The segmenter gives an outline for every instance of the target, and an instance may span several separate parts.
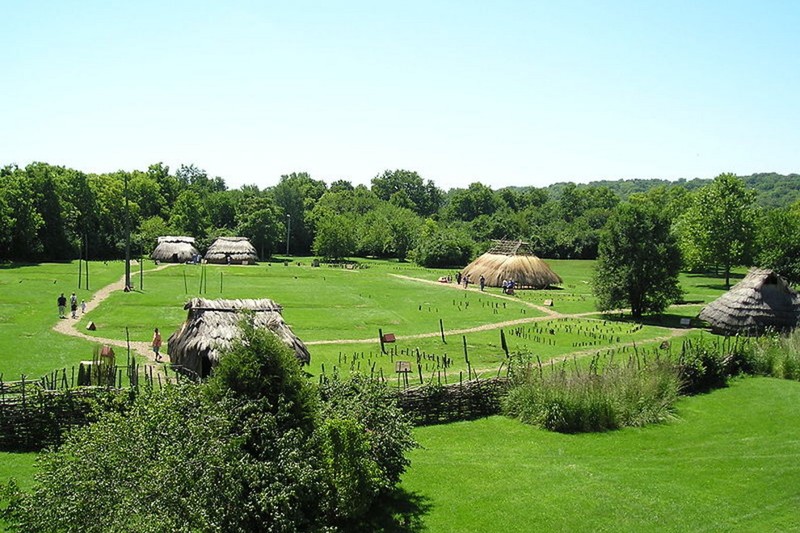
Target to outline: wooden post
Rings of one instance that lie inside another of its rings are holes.
[[[470,362],[468,356],[468,351],[467,346],[466,335],[462,336],[463,342],[463,347],[465,359],[468,369],[468,379],[471,379],[471,367]]]
[[[385,349],[384,343],[384,339],[383,335],[382,330],[383,329],[379,328],[379,340],[382,354],[386,354],[387,353]]]
[[[85,259],[86,263],[85,274],[85,280],[86,290],[89,290],[89,270],[88,247],[88,236],[84,235],[85,249]]]
[[[186,276],[185,267],[184,265],[183,272],[183,278],[184,282],[185,294],[188,294],[188,288]]]
[[[144,290],[143,289],[143,257],[140,256],[139,262],[140,270],[140,291]]]
[[[224,272],[220,271],[220,293],[224,292],[223,291],[223,273]]]
[[[446,344],[446,340],[443,325],[443,320],[440,318],[439,320],[440,330],[442,342]]]

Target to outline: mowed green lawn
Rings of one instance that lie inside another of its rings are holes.
[[[615,326],[598,314],[584,318],[567,333],[561,326],[573,319],[552,322],[537,306],[552,298],[552,312],[571,314],[597,313],[590,285],[593,261],[553,260],[550,264],[565,280],[562,288],[545,291],[518,291],[514,297],[505,297],[498,288],[488,288],[485,293],[460,288],[453,284],[428,283],[454,271],[419,268],[413,264],[382,261],[363,261],[365,268],[350,270],[329,267],[311,268],[308,258],[288,264],[266,263],[251,267],[174,265],[158,271],[148,271],[155,265],[146,261],[142,291],[138,269],[134,266],[132,276],[137,292],[115,292],[100,306],[75,322],[82,332],[101,338],[149,342],[154,327],[159,327],[167,338],[187,318],[183,305],[192,297],[221,298],[271,298],[284,306],[284,317],[301,339],[308,343],[313,360],[309,371],[314,375],[334,370],[393,373],[395,360],[411,360],[415,377],[417,349],[423,354],[423,372],[429,379],[442,365],[434,362],[448,356],[454,373],[467,371],[463,345],[465,336],[472,368],[487,374],[497,369],[503,360],[499,330],[502,323],[511,352],[530,352],[545,360],[578,351],[599,350],[620,343],[641,342],[665,336],[665,330],[658,326],[677,326],[681,317],[694,316],[700,305],[673,307],[666,315],[650,319],[644,328],[632,330],[627,321]],[[90,357],[95,343],[54,333],[51,328],[58,321],[54,299],[62,291],[68,294],[77,287],[77,263],[0,267],[0,288],[5,296],[0,303],[0,370],[6,379],[18,379],[22,373],[35,378],[56,369],[68,367]],[[124,272],[123,262],[91,262],[91,291],[77,290],[78,298],[89,300],[94,291],[120,278]],[[722,292],[719,279],[685,274],[681,279],[692,302],[709,301]],[[395,354],[381,354],[377,330],[396,334]],[[602,327],[595,340],[581,334],[591,327]],[[533,331],[546,326],[539,319],[548,320],[547,331],[556,330],[554,335]],[[94,333],[84,330],[89,319],[98,326]],[[444,343],[439,335],[440,319],[447,335]],[[206,280],[201,291],[201,275],[204,271]],[[484,331],[463,331],[484,327]]]
[[[78,263],[50,263],[27,265],[0,265],[0,372],[5,380],[18,380],[23,373],[32,378],[37,378],[53,370],[71,366],[82,360],[91,359],[93,343],[56,333],[51,329],[58,321],[57,297],[63,292],[68,299],[73,290],[79,300],[89,300],[95,291],[120,279],[124,273],[124,262],[90,262],[90,290],[78,289]]]
[[[304,341],[377,338],[379,328],[403,336],[438,331],[440,317],[449,328],[467,328],[481,325],[489,321],[501,321],[544,315],[539,311],[515,300],[497,300],[474,291],[465,291],[452,284],[448,286],[414,281],[396,276],[391,268],[371,268],[353,271],[336,268],[274,264],[245,267],[209,265],[205,267],[178,265],[147,275],[143,292],[113,294],[100,309],[89,317],[99,326],[94,335],[122,339],[127,326],[132,337],[149,340],[153,327],[160,327],[168,332],[175,330],[186,317],[183,306],[191,297],[218,298],[270,298],[282,305],[284,318]],[[206,279],[205,291],[200,294],[200,278],[204,267]]]
[[[401,485],[424,503],[422,520],[430,532],[557,531],[798,531],[800,522],[800,383],[766,378],[745,378],[710,394],[682,399],[678,404],[678,419],[666,424],[599,434],[565,435],[547,432],[501,417],[416,429],[416,436],[423,447],[411,453],[412,465]]]
[[[766,379],[746,379],[713,394],[681,400],[679,418],[670,424],[596,435],[565,436],[540,431],[500,417],[415,430],[424,448],[412,453],[413,464],[402,484],[430,507],[422,518],[429,531],[629,530],[790,530],[797,526],[798,468],[800,384]],[[149,341],[153,326],[169,335],[187,317],[183,305],[190,297],[225,298],[271,298],[284,306],[284,316],[312,352],[311,374],[338,371],[381,369],[389,376],[397,359],[415,361],[417,350],[421,351],[424,379],[434,378],[437,357],[449,356],[456,372],[465,372],[464,337],[473,369],[488,377],[504,362],[498,324],[512,322],[503,326],[510,351],[538,354],[542,360],[567,357],[573,352],[629,354],[634,341],[641,350],[655,350],[671,327],[723,292],[720,279],[682,274],[688,306],[677,306],[641,326],[613,317],[550,318],[532,306],[553,298],[556,313],[579,314],[595,312],[590,286],[592,261],[550,261],[566,282],[560,290],[519,292],[514,299],[502,299],[498,289],[487,289],[487,293],[405,279],[401,275],[431,281],[451,272],[389,262],[367,261],[368,268],[352,271],[326,267],[311,268],[305,259],[302,265],[264,264],[253,267],[206,267],[206,292],[200,293],[200,267],[176,265],[157,272],[145,272],[143,292],[116,292],[98,308],[78,321],[82,329],[89,319],[98,323],[97,338],[124,339],[126,326],[132,340]],[[77,263],[0,266],[0,370],[7,379],[17,379],[21,372],[33,378],[89,357],[96,343],[56,334],[51,328],[58,320],[55,299],[77,288]],[[14,476],[26,487],[32,482],[34,454],[0,454],[0,483]],[[123,263],[91,263],[91,291],[77,289],[78,299],[89,299],[94,291],[122,277]],[[399,337],[391,355],[379,355],[378,327]],[[448,333],[444,343],[439,336],[439,318]],[[488,326],[486,330],[457,333],[453,331]],[[688,337],[708,336],[700,331],[689,331]],[[132,277],[138,290],[138,269]]]

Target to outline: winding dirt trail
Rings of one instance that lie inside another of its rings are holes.
[[[590,320],[603,320],[599,318],[593,318],[593,315],[601,315],[601,311],[594,311],[571,314],[562,313],[545,306],[538,305],[505,295],[486,292],[482,292],[476,287],[469,286],[465,289],[460,285],[450,283],[446,284],[439,282],[397,274],[390,274],[391,276],[415,282],[429,284],[454,290],[466,290],[480,292],[484,296],[511,301],[525,305],[545,313],[545,316],[525,318],[507,321],[490,323],[468,328],[445,330],[445,335],[457,335],[510,327],[525,324],[565,318],[584,318]],[[603,347],[602,350],[608,350],[634,346],[638,344],[667,341],[686,334],[688,329],[662,327],[669,334],[649,339],[644,339],[613,344]],[[365,344],[377,342],[375,338],[366,339],[345,339],[310,341],[304,344],[308,345],[357,344]],[[554,360],[593,355],[601,350],[596,348],[572,352]],[[439,337],[441,332],[427,333],[397,336],[397,340],[403,340]]]
[[[592,320],[592,315],[601,314],[597,311],[571,314],[560,313],[548,307],[522,301],[506,295],[482,292],[484,296],[520,303],[544,313],[544,316],[489,323],[474,327],[448,330],[444,331],[446,335],[459,335],[563,318],[584,318]],[[127,344],[125,340],[108,339],[88,335],[76,328],[78,323],[69,318],[58,321],[53,329],[62,334],[78,337],[98,343],[127,348]],[[667,341],[686,334],[690,330],[664,327],[668,334],[650,339],[620,343],[604,346],[602,350],[618,349],[644,343],[660,342]],[[113,292],[124,290],[124,275],[120,280],[98,290],[90,300],[86,302],[86,314],[90,313]],[[467,290],[480,292],[477,287],[464,288],[455,284],[444,284],[439,282],[397,274],[389,274],[395,277],[415,282],[429,284],[454,290]],[[309,341],[305,345],[362,344],[375,343],[376,339],[372,337],[365,339],[344,339]],[[147,360],[154,363],[154,356],[149,342],[130,341],[131,349]],[[592,355],[601,350],[596,348],[573,352],[560,356],[556,360]],[[436,332],[397,336],[398,340],[418,339],[439,337],[442,333]],[[150,271],[160,270],[173,265],[165,263]]]
[[[62,334],[85,339],[95,343],[106,344],[127,349],[128,344],[124,340],[110,339],[93,336],[89,335],[78,329],[78,322],[70,318],[60,320],[51,328],[55,331]],[[114,292],[124,290],[125,276],[123,275],[118,281],[111,284],[96,291],[91,299],[86,302],[86,309],[84,315],[87,315]],[[150,362],[155,363],[154,355],[150,343],[141,341],[130,341],[130,349]],[[149,271],[151,272],[161,270],[173,265],[166,262],[162,264]]]

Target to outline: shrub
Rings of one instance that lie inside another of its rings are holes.
[[[678,396],[679,380],[675,365],[666,359],[657,358],[648,363],[632,358],[624,366],[610,362],[600,371],[599,358],[595,358],[587,371],[565,364],[549,367],[518,360],[512,365],[512,385],[503,402],[504,412],[525,422],[550,430],[567,433],[611,430],[626,426],[640,426],[650,423],[663,421],[671,416],[674,402]]]
[[[682,346],[681,353],[678,361],[682,383],[681,393],[692,394],[706,392],[727,386],[728,377],[745,373],[749,374],[753,373],[758,364],[755,359],[754,352],[750,343],[746,338],[732,337],[718,337],[712,342],[702,339],[695,341],[685,341]]]
[[[378,386],[362,381],[326,388],[326,404],[319,401],[317,388],[304,379],[298,363],[287,347],[270,333],[244,325],[242,340],[223,356],[213,376],[206,384],[177,384],[139,395],[127,413],[108,412],[93,424],[70,433],[63,446],[41,456],[37,482],[31,493],[22,493],[10,484],[0,498],[10,502],[0,515],[19,531],[307,531],[325,531],[337,527],[348,530],[385,511],[375,505],[379,494],[392,488],[408,463],[403,454],[413,444],[409,429]]]
[[[320,396],[322,400],[321,414],[323,418],[349,418],[359,422],[369,436],[370,452],[372,458],[381,471],[381,489],[388,489],[398,483],[409,462],[404,453],[416,447],[412,434],[412,426],[407,416],[397,406],[396,397],[385,384],[355,373],[350,379],[335,379],[325,381],[320,387]]]
[[[800,381],[800,332],[794,330],[789,335],[773,334],[762,337],[755,343],[754,354],[754,372],[760,374],[773,377]]]

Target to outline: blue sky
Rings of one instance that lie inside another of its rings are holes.
[[[800,2],[695,2],[672,1],[590,2],[434,1],[294,2],[66,1],[6,0],[0,4],[0,164],[44,161],[92,172],[141,169],[160,161],[172,167],[192,163],[235,188],[243,184],[274,185],[282,174],[303,170],[329,183],[339,178],[366,184],[385,169],[408,168],[446,189],[478,181],[495,187],[625,178],[710,178],[722,172],[800,172]]]

